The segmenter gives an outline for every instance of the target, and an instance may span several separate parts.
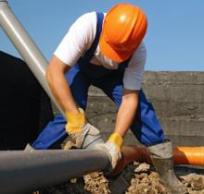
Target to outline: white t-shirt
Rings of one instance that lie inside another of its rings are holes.
[[[64,37],[54,53],[54,55],[58,57],[62,62],[70,66],[76,64],[80,57],[84,55],[86,51],[90,48],[95,38],[96,32],[97,17],[95,12],[91,12],[83,15],[76,20],[72,25]],[[140,90],[144,71],[144,67],[146,59],[146,48],[143,42],[134,53],[125,71],[123,80],[124,88],[132,90]],[[109,59],[101,53],[99,46],[98,45],[93,57],[90,62],[97,65],[101,65],[108,69],[118,69],[118,64]]]

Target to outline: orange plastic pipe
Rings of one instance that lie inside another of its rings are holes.
[[[174,150],[174,160],[175,164],[182,164],[197,165],[204,166],[204,146],[200,147],[176,147]]]
[[[114,176],[115,175],[122,171],[123,168],[130,163],[134,161],[141,162],[145,162],[151,164],[151,161],[149,152],[147,148],[142,146],[137,146],[133,145],[135,146],[124,146],[122,150],[122,158],[118,163],[112,175]],[[200,147],[178,147],[174,148],[173,153],[174,163],[176,164],[180,164],[195,165],[204,166],[204,146]]]

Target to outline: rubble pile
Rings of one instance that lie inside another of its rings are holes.
[[[99,194],[169,194],[159,178],[158,174],[155,171],[149,164],[143,163],[139,163],[135,162],[135,163],[129,165],[125,168],[121,174],[116,177],[105,177],[102,172],[95,172],[84,176],[83,178],[73,179],[66,183],[55,187],[47,188],[41,191],[40,190],[40,194]],[[181,181],[188,189],[189,194],[204,194],[204,174],[193,173],[181,171],[182,172],[177,172]]]

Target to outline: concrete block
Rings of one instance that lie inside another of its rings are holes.
[[[175,145],[203,145],[204,139],[204,133],[203,129],[204,123],[204,72],[146,72],[144,76],[143,87],[145,94],[154,106],[165,132],[166,136],[170,138]],[[87,112],[90,122],[91,122],[100,128],[105,138],[109,135],[114,128],[115,119],[117,110],[114,104],[101,90],[91,86],[89,93]],[[138,143],[131,132],[129,132],[126,137],[126,143]]]

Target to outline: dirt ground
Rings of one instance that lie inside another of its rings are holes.
[[[72,179],[68,181],[64,184],[54,187],[47,188],[41,191],[40,194],[168,194],[165,188],[162,184],[160,180],[158,175],[150,165],[145,163],[136,163],[136,162],[127,166],[120,175],[114,178],[105,178],[102,172],[97,172],[89,174],[77,179]],[[204,194],[204,169],[195,168],[191,167],[187,167],[176,167],[176,172],[183,184],[187,187],[189,194]]]

